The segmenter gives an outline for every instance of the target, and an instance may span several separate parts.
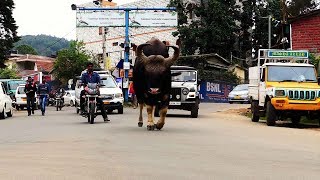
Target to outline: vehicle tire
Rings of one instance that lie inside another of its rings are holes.
[[[90,117],[90,124],[94,124],[95,112],[95,104],[94,103],[90,103],[90,108],[88,117]]]
[[[231,101],[229,101],[229,104],[233,104],[233,102]]]
[[[258,101],[254,101],[254,99],[251,103],[251,111],[252,115],[251,118],[252,122],[259,122],[259,117],[260,119],[259,112],[259,106]]]
[[[112,113],[114,111],[112,109],[108,109],[107,111],[108,113]]]
[[[58,111],[59,110],[58,101],[56,104],[56,111]]]
[[[156,105],[155,107],[154,116],[156,117],[160,117],[159,111],[160,109],[159,110],[159,105]]]
[[[198,101],[195,102],[197,103],[193,105],[191,109],[191,117],[193,118],[197,118],[198,116],[198,112],[199,106]]]
[[[12,117],[13,115],[12,109],[11,108],[10,112],[7,113],[7,117]]]
[[[298,125],[300,122],[301,118],[302,117],[298,115],[296,116],[291,117],[291,120],[294,125]]]
[[[16,107],[15,107],[18,112],[20,109],[20,107],[16,105]]]
[[[70,106],[73,107],[74,105],[74,103],[72,99],[70,102]]]
[[[276,110],[271,103],[271,101],[268,101],[267,104],[266,117],[267,125],[270,126],[275,126],[277,118],[276,111]]]
[[[6,117],[5,118],[5,113],[4,108],[0,114],[0,119],[5,119]]]
[[[123,114],[123,106],[120,106],[118,109],[118,114]]]

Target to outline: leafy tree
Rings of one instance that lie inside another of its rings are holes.
[[[287,3],[288,8],[289,16],[296,16],[300,14],[304,14],[317,8],[319,4],[316,0],[292,0]]]
[[[235,4],[235,0],[231,0],[227,1],[223,0],[213,0],[201,1],[201,3],[193,7],[189,8],[185,8],[186,4],[179,0],[171,0],[169,6],[173,6],[177,7],[179,19],[178,31],[173,34],[174,36],[178,36],[182,43],[182,55],[190,54],[194,54],[198,49],[200,54],[211,53],[217,53],[225,57],[229,57],[231,51],[234,47],[235,39],[235,34],[238,30],[235,20],[239,18],[239,12]],[[187,18],[189,14],[197,16],[189,23]]]
[[[36,55],[38,54],[34,48],[28,45],[18,45],[20,46],[16,47],[16,50],[18,50],[18,53],[21,54],[31,54]]]
[[[75,75],[80,75],[81,72],[85,69],[90,57],[84,49],[84,45],[83,42],[72,41],[69,48],[67,49],[60,50],[57,55],[57,58],[54,65],[54,73],[57,78],[63,83],[65,83],[70,79],[74,78]]]
[[[13,47],[13,43],[19,40],[19,38],[16,31],[17,29],[14,18],[12,16],[12,11],[14,7],[14,3],[13,0],[1,0],[0,3],[0,67],[4,68],[4,62],[7,52]]]
[[[11,69],[7,67],[6,68],[0,69],[0,78],[3,79],[14,79],[19,78],[15,69]]]

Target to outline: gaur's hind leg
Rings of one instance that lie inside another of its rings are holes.
[[[142,127],[143,125],[143,118],[142,113],[144,104],[143,103],[139,103],[140,110],[139,114],[140,112],[139,117],[138,127]]]
[[[168,107],[166,106],[162,108],[162,110],[161,108],[159,112],[160,118],[157,123],[156,126],[156,127],[158,130],[162,129],[165,123],[165,118],[167,113]]]
[[[153,117],[153,113],[154,107],[149,105],[147,105],[148,122],[147,129],[150,130],[154,130],[155,126],[154,123],[153,119],[154,121]]]

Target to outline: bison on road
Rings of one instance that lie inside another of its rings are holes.
[[[153,130],[156,128],[160,130],[164,125],[170,98],[171,80],[171,75],[170,68],[173,64],[179,57],[180,52],[178,47],[174,46],[167,46],[162,42],[159,39],[153,38],[145,44],[138,45],[136,54],[137,58],[133,70],[133,82],[134,88],[138,101],[140,108],[138,127],[142,127],[143,125],[142,110],[145,103],[147,106],[148,122],[147,129],[149,130]],[[159,106],[159,110],[160,118],[158,122],[154,125],[154,110],[157,105]],[[174,48],[174,53],[172,57],[170,57],[168,52],[170,47]]]

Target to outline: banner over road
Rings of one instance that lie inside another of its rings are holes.
[[[77,22],[76,20],[77,27],[125,27],[125,13],[121,11],[120,12],[112,11],[77,11]],[[130,27],[176,27],[178,24],[178,20],[177,13],[173,11],[174,12],[161,12],[139,11],[129,11],[129,17]]]

